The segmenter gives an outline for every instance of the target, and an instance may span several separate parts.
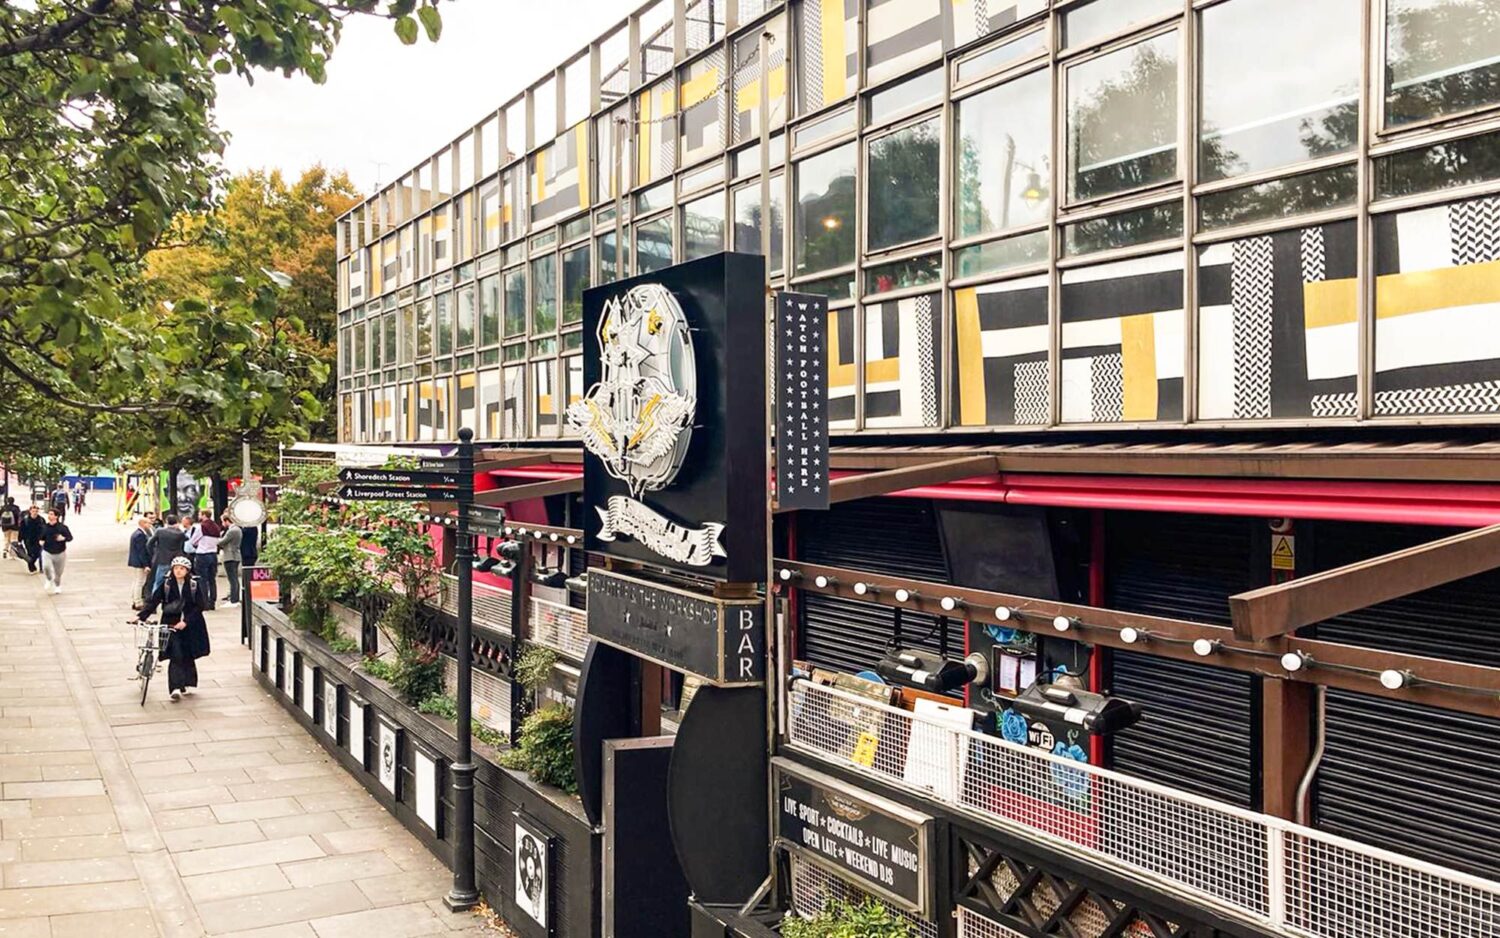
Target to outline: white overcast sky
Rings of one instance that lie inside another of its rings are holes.
[[[314,163],[345,170],[365,193],[390,180],[495,109],[640,5],[638,0],[447,0],[440,4],[444,23],[441,40],[402,47],[388,21],[357,16],[348,24],[321,86],[301,77],[286,80],[278,74],[258,74],[253,86],[234,76],[219,80],[218,125],[233,135],[224,159],[230,172],[278,168],[293,176]]]

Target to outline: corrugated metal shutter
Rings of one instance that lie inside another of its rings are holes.
[[[827,512],[803,512],[798,521],[798,557],[809,562],[946,583],[948,570],[933,509],[929,501],[913,499],[871,499],[835,505]],[[852,673],[872,668],[894,636],[896,612],[891,608],[804,591],[800,603],[801,654],[815,665]],[[902,644],[942,651],[934,616],[904,611],[901,617]],[[949,622],[948,652],[963,648],[963,623],[958,619]]]
[[[1500,751],[1500,720],[1332,689],[1327,694],[1327,744],[1313,796],[1317,825],[1328,831],[1491,878],[1500,878],[1500,778],[1494,755]],[[1315,632],[1320,639],[1494,666],[1500,665],[1500,632],[1494,613],[1500,605],[1500,572],[1490,572],[1319,623]],[[1316,525],[1314,545],[1318,569],[1328,569],[1433,540],[1456,532],[1439,528],[1323,522]]]
[[[1142,704],[1146,712],[1140,723],[1111,740],[1111,764],[1116,770],[1247,807],[1258,805],[1259,789],[1255,735],[1258,688],[1252,675],[1142,654],[1115,652],[1111,663],[1111,692]],[[1228,596],[1254,586],[1255,519],[1126,512],[1111,512],[1107,519],[1106,605],[1120,610],[1228,624]]]

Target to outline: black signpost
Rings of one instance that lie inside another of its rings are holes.
[[[775,425],[775,483],[779,508],[825,510],[829,507],[829,432],[827,408],[827,298],[821,295],[781,292],[776,299],[774,378],[776,414]]]
[[[450,766],[454,799],[454,839],[453,886],[444,900],[450,911],[472,910],[479,902],[475,873],[474,807],[474,780],[476,769],[472,755],[472,631],[473,545],[469,522],[473,499],[473,430],[466,427],[459,430],[458,473],[461,484],[456,493],[457,515],[455,560],[457,581],[457,685],[456,690],[457,750],[455,762]]]

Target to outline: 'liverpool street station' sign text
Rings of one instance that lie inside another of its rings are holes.
[[[776,436],[775,441],[775,478],[778,506],[783,509],[827,509],[829,505],[829,435],[827,405],[827,298],[821,295],[782,292],[777,296],[775,375]]]
[[[772,760],[777,843],[804,860],[922,916],[930,913],[932,818],[781,757]]]
[[[587,623],[590,636],[658,663],[724,685],[761,683],[765,674],[764,606],[761,600],[723,600],[592,567],[588,577]]]

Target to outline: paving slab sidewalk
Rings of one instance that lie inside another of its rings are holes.
[[[401,936],[497,934],[473,916],[448,914],[440,902],[450,880],[445,868],[314,742],[250,677],[248,653],[239,642],[239,610],[222,608],[208,614],[213,654],[199,662],[200,689],[178,703],[169,701],[164,670],[154,678],[144,707],[133,675],[134,635],[126,623],[135,576],[124,564],[130,527],[115,522],[107,494],[96,493],[99,504],[67,519],[75,535],[61,595],[49,596],[20,560],[0,560],[0,935],[27,938],[196,938],[200,936]]]

